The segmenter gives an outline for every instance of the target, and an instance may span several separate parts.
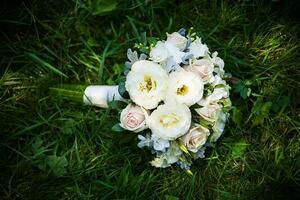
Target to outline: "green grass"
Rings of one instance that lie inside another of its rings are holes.
[[[246,0],[234,1],[225,0],[199,1],[169,1],[165,0],[149,1],[136,0],[124,1],[83,0],[39,1],[35,0],[27,3],[4,2],[0,9],[1,38],[0,59],[1,70],[0,83],[0,157],[0,191],[1,199],[194,199],[295,199],[300,192],[300,119],[299,115],[300,61],[299,25],[297,15],[300,7],[293,1],[250,1]],[[112,132],[111,128],[118,120],[118,111],[89,107],[57,97],[49,92],[49,88],[61,84],[114,84],[118,83],[126,57],[126,51],[144,39],[144,32],[150,37],[165,37],[165,33],[175,31],[182,27],[188,27],[194,27],[211,49],[219,52],[220,57],[225,60],[225,70],[232,73],[231,86],[231,97],[234,107],[224,135],[218,142],[215,148],[211,148],[206,154],[206,159],[196,161],[191,169],[195,175],[191,176],[177,167],[166,169],[157,169],[150,166],[149,162],[152,156],[149,152],[138,148],[136,134],[121,134]]]

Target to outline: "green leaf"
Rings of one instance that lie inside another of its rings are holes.
[[[124,82],[122,81],[121,81],[118,86],[118,91],[121,96],[125,94],[126,90],[125,85],[125,80]]]
[[[50,170],[53,174],[57,176],[61,176],[67,173],[66,168],[68,166],[68,162],[65,156],[61,156],[51,155],[53,156],[48,156],[47,161],[47,165],[49,166]]]
[[[123,132],[126,130],[122,128],[119,123],[116,124],[110,129],[114,132],[120,132],[118,133]]]
[[[253,113],[252,126],[262,125],[264,122],[265,118],[267,118],[269,114],[269,112],[272,106],[272,102],[264,102],[263,103],[262,98],[258,98],[254,104],[251,110],[252,115]]]
[[[246,82],[246,83],[243,81],[238,81],[236,85],[235,84],[235,89],[234,91],[241,94],[239,95],[244,99],[245,99],[250,96],[251,92],[251,88],[247,87],[248,86],[252,83],[249,82]]]
[[[32,144],[32,151],[34,155],[34,156],[41,155],[42,155],[45,150],[45,147],[42,146],[43,141],[42,140],[40,137],[36,137],[34,140],[34,142]]]
[[[105,182],[100,180],[96,180],[95,183],[100,186],[103,186],[109,189],[114,189],[114,186]]]
[[[118,91],[121,96],[126,99],[129,99],[129,95],[127,91],[126,92],[125,83],[125,79],[124,81],[120,81],[118,87]]]
[[[108,103],[109,108],[113,109],[120,110],[124,109],[127,105],[128,104],[122,101],[114,100]]]

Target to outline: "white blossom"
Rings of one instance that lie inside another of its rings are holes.
[[[160,65],[155,63],[151,61],[142,60],[134,63],[131,69],[126,78],[125,87],[129,94],[131,99],[138,105],[143,107],[147,109],[152,109],[157,107],[158,103],[164,99],[166,94],[168,80],[168,76],[166,72]]]

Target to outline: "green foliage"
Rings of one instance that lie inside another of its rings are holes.
[[[252,108],[251,113],[252,115],[253,113],[253,126],[260,125],[262,125],[263,124],[265,119],[268,117],[270,110],[272,106],[272,102],[263,102],[261,98],[258,98],[255,102]]]
[[[235,89],[234,91],[239,93],[242,98],[245,99],[250,96],[251,92],[251,88],[248,87],[252,84],[250,82],[238,81],[236,85],[235,84]]]
[[[239,108],[233,107],[232,112],[232,121],[240,128],[242,128],[243,123],[242,122],[242,114],[241,110],[237,109]]]
[[[300,57],[298,12],[300,8],[296,1],[254,1],[242,0],[233,2],[228,0],[176,1],[159,0],[149,1],[139,0],[125,1],[105,0],[42,1],[35,0],[31,1],[4,1],[1,11],[1,30],[0,51],[1,55],[0,96],[0,123],[1,127],[0,158],[1,171],[0,178],[0,191],[1,199],[263,199],[297,199],[300,187],[300,169],[299,69]],[[77,85],[104,84],[114,85],[121,82],[119,90],[126,97],[123,73],[127,49],[136,47],[145,52],[159,39],[167,39],[165,34],[191,26],[195,27],[189,31],[197,32],[210,49],[216,50],[225,62],[225,70],[233,75],[228,80],[231,87],[231,99],[234,107],[224,134],[215,146],[206,148],[205,159],[195,161],[190,174],[177,167],[169,169],[157,169],[150,166],[152,154],[137,147],[137,134],[119,134],[110,130],[123,131],[119,125],[119,112],[124,106],[115,101],[109,110],[82,106],[82,89],[72,87]],[[74,101],[59,98],[60,94],[73,98]],[[56,90],[65,84],[63,90]]]

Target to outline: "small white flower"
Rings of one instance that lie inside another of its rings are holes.
[[[215,51],[212,55],[211,61],[218,67],[216,69],[215,67],[215,72],[219,74],[221,76],[223,76],[225,72],[224,69],[224,62],[221,58],[217,56],[219,54],[216,52]]]
[[[186,38],[178,33],[179,32],[173,32],[172,34],[168,34],[167,32],[167,42],[168,42],[174,45],[182,51],[185,49],[187,42],[187,38]]]
[[[229,114],[225,114],[224,112],[220,112],[219,111],[217,120],[212,128],[213,129],[213,133],[210,139],[211,142],[216,142],[222,134],[224,130],[226,121]]]
[[[181,51],[180,50],[180,49],[171,43],[167,42],[165,42],[165,46],[168,52],[168,55],[172,57],[174,61],[178,64],[182,62],[182,59],[185,55],[185,53]]]
[[[153,148],[155,151],[159,151],[163,152],[167,151],[165,150],[170,147],[170,142],[167,140],[162,139],[158,137],[155,135],[151,134],[151,137],[148,133],[145,137],[141,135],[138,135],[138,137],[140,140],[139,144],[138,142],[138,147],[142,148],[146,146],[147,147]]]
[[[198,74],[199,74],[205,84],[209,82],[211,82],[215,79],[213,78],[214,64],[208,59],[202,59],[198,60],[194,60],[187,68],[187,69],[197,73]]]
[[[170,147],[170,142],[167,140],[165,140],[156,136],[155,134],[152,134],[151,140],[153,141],[153,149],[157,151],[161,151],[163,152],[168,148]]]
[[[204,57],[209,51],[209,50],[206,44],[204,44],[201,42],[201,38],[197,37],[196,40],[193,41],[189,47],[189,52],[192,53],[194,58]]]
[[[218,85],[226,85],[226,83],[218,74],[214,76],[214,79],[212,83],[211,83],[213,87],[217,86]]]
[[[165,104],[157,107],[157,109],[152,112],[147,121],[148,126],[151,130],[153,134],[154,135],[165,140],[174,140],[179,137],[185,134],[189,129],[191,122],[191,113],[188,107],[183,104]]]
[[[194,153],[196,153],[205,143],[210,133],[208,129],[200,125],[196,125],[192,128],[191,128],[189,132],[185,135],[184,135],[182,139],[184,144],[188,149],[190,151]]]
[[[151,49],[150,54],[150,59],[155,62],[159,63],[163,62],[167,59],[169,55],[165,45],[164,42],[158,41],[155,47]]]
[[[182,152],[178,146],[179,145],[175,142],[172,142],[171,146],[170,147],[166,152],[162,154],[158,157],[157,157],[152,161],[149,163],[153,166],[160,168],[164,168],[168,167],[172,164],[177,162],[182,154]]]
[[[168,76],[166,72],[160,65],[151,61],[141,60],[134,63],[131,69],[126,78],[125,87],[129,94],[131,99],[138,105],[143,107],[147,109],[152,109],[157,107],[158,103],[164,99],[166,94],[168,80]]]
[[[170,164],[168,163],[166,158],[162,156],[158,156],[160,157],[157,157],[149,163],[151,164],[151,165],[158,168],[165,168],[170,166]]]
[[[199,75],[191,71],[187,71],[182,68],[178,68],[176,71],[172,72],[169,76],[169,80],[167,93],[165,102],[179,103],[186,104],[184,105],[190,106],[194,104],[200,100],[202,98],[203,94],[203,90],[204,84]]]
[[[152,146],[152,142],[151,137],[148,133],[145,137],[142,135],[138,135],[138,139],[140,140],[138,144],[136,145],[140,148],[146,147],[150,147]]]
[[[213,93],[197,102],[197,104],[202,106],[206,106],[210,104],[214,104],[218,102],[218,101],[222,99],[230,97],[229,96],[229,91],[228,87],[222,87],[220,88],[215,88],[213,92]]]
[[[120,117],[120,126],[125,129],[128,130],[135,132],[139,132],[147,128],[146,124],[146,120],[148,117],[149,116],[148,111],[141,107],[137,105],[132,104],[128,104],[126,108],[122,110]]]
[[[168,57],[166,61],[163,63],[162,62],[162,67],[169,73],[172,71],[174,71],[180,67],[180,65],[176,63],[173,59],[173,57]]]

